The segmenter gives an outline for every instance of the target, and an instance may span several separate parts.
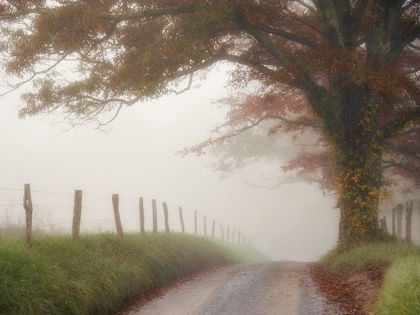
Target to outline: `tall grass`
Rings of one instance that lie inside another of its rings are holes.
[[[118,308],[126,301],[140,295],[177,277],[208,267],[224,264],[258,260],[263,258],[256,252],[247,247],[231,247],[207,238],[180,234],[147,234],[143,236],[136,234],[127,234],[123,238],[112,234],[83,235],[77,243],[66,237],[61,236],[49,237],[34,237],[33,246],[30,250],[25,248],[21,239],[0,239],[0,314],[107,314]]]
[[[387,272],[383,288],[376,306],[376,313],[382,315],[416,315],[420,314],[420,256],[414,256],[397,260]]]
[[[381,267],[390,265],[398,258],[410,256],[420,256],[420,246],[414,246],[408,247],[404,244],[388,243],[375,243],[355,248],[347,252],[340,252],[335,248],[323,256],[319,261],[324,267],[330,271],[357,270],[363,269],[369,266]]]
[[[416,315],[420,314],[420,246],[414,246],[408,247],[404,244],[386,243],[376,243],[356,248],[344,253],[340,252],[335,249],[331,251],[321,258],[320,263],[328,270],[333,272],[353,270],[361,270],[371,266],[376,267],[389,267],[384,278],[384,283],[375,308],[376,315]]]

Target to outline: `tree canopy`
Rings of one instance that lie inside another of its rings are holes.
[[[339,243],[345,247],[371,239],[377,232],[377,210],[384,180],[383,169],[387,167],[414,173],[419,171],[419,53],[418,40],[420,33],[418,0],[183,0],[28,0],[1,0],[0,5],[2,59],[11,84],[15,88],[32,81],[32,88],[22,95],[24,105],[20,111],[20,117],[57,112],[73,124],[96,123],[99,128],[111,122],[122,108],[143,100],[186,89],[199,74],[202,78],[218,62],[236,63],[237,67],[231,74],[230,87],[245,87],[255,81],[262,87],[241,102],[232,103],[231,123],[248,120],[250,126],[268,118],[278,119],[278,123],[272,131],[316,128],[328,144],[334,167],[332,181],[338,194],[338,205],[341,210]],[[255,96],[262,101],[251,101]]]

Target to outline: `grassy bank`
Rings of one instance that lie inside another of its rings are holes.
[[[376,314],[381,315],[416,315],[420,314],[420,246],[413,246],[409,248],[404,244],[386,243],[376,243],[357,248],[347,252],[341,253],[336,250],[331,251],[321,258],[320,263],[328,270],[332,272],[355,270],[362,270],[371,266],[380,268],[384,267],[388,268],[384,279],[384,283],[378,300],[375,309]]]
[[[170,234],[125,235],[123,238],[110,234],[83,236],[78,242],[74,242],[68,237],[38,237],[34,239],[32,249],[25,249],[22,239],[0,239],[0,314],[107,314],[120,307],[125,302],[175,278],[205,268],[223,264],[258,261],[264,259],[261,255],[249,248],[229,245],[207,238],[188,235]]]

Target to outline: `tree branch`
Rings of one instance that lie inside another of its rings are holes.
[[[412,121],[420,117],[420,107],[417,107],[410,111],[399,117],[398,117],[391,122],[385,125],[380,128],[379,129],[383,135],[383,141],[390,138],[394,137],[405,128],[406,125]]]
[[[261,27],[260,29],[265,32],[274,35],[290,40],[308,47],[315,48],[319,46],[319,44],[306,38],[296,35],[292,33],[272,28],[273,27]]]
[[[420,0],[414,0],[410,1],[407,5],[402,8],[403,13],[404,12],[411,8],[412,7],[420,2]]]
[[[384,163],[388,165],[383,165],[382,168],[385,169],[395,167],[402,169],[411,173],[420,173],[420,169],[416,169],[409,167],[408,167],[401,163],[397,163],[393,161],[387,160],[382,160],[383,164]]]
[[[301,0],[294,0],[302,6],[310,11],[310,12],[314,13],[317,11],[314,8],[303,1]]]
[[[235,19],[240,28],[255,38],[270,55],[283,67],[292,64],[291,59],[287,56],[280,50],[278,48],[268,36],[264,33],[256,26],[250,23],[240,11],[235,11],[236,15]]]
[[[171,7],[167,8],[155,9],[146,9],[141,12],[133,13],[125,14],[127,13],[121,14],[117,14],[113,15],[111,14],[105,15],[101,15],[102,20],[121,21],[125,21],[129,20],[140,19],[148,17],[158,17],[168,15],[176,15],[185,13],[189,13],[197,11],[197,10],[206,7],[203,5],[181,5],[179,6]]]
[[[12,85],[10,85],[10,89],[5,92],[0,94],[0,99],[7,95],[8,94],[18,89],[22,86],[30,82],[39,75],[47,73],[57,67],[60,63],[66,59],[69,54],[65,54],[58,60],[52,65],[43,70],[37,71],[33,71],[32,75],[27,79],[23,80],[16,84]]]
[[[287,9],[288,14],[289,12],[289,17],[292,19],[313,30],[317,33],[321,35],[324,35],[324,33],[320,30],[314,26],[305,21],[298,16],[292,11],[289,9]]]

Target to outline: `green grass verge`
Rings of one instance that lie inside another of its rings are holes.
[[[367,245],[353,249],[347,252],[341,253],[335,249],[331,251],[322,257],[319,262],[326,269],[332,272],[356,270],[362,270],[371,266],[376,267],[389,267],[385,275],[384,283],[375,308],[376,315],[416,315],[420,314],[420,246],[413,246],[409,248],[404,244],[386,243],[376,243]]]
[[[33,240],[33,247],[29,250],[25,248],[22,239],[0,239],[0,314],[107,314],[121,307],[125,302],[167,282],[172,279],[209,267],[226,264],[258,261],[266,259],[249,247],[229,245],[207,238],[183,234],[147,234],[143,236],[136,234],[128,234],[122,237],[111,234],[83,235],[77,243],[66,237],[38,237]]]
[[[380,294],[375,310],[377,314],[384,315],[416,315],[420,314],[420,256],[414,256],[397,260],[388,270],[384,282],[383,289]]]
[[[358,247],[346,252],[340,252],[335,248],[322,257],[319,262],[327,269],[330,271],[361,270],[369,266],[382,267],[391,265],[397,258],[401,258],[409,256],[420,256],[420,246],[413,246],[409,248],[404,244],[388,243],[375,243],[359,247]]]

